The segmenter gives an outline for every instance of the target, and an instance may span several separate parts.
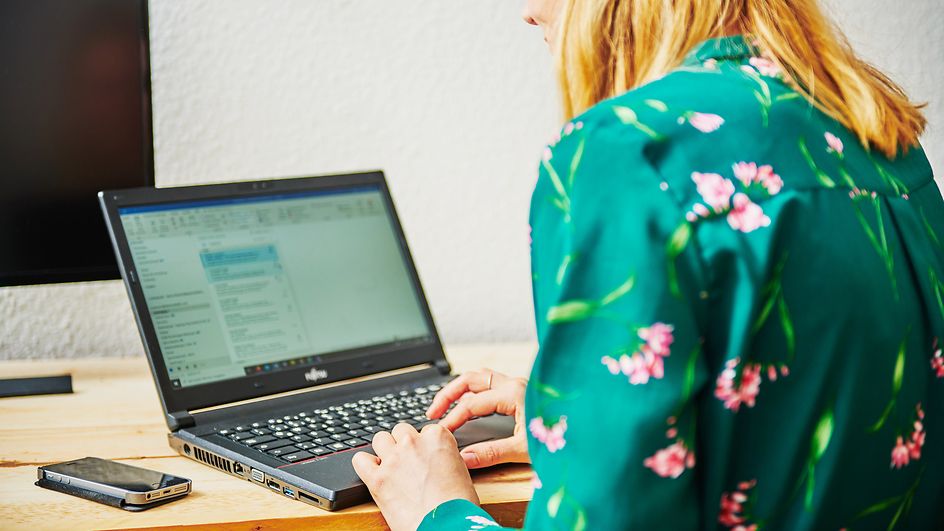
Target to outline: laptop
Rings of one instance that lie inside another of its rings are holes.
[[[369,451],[372,435],[405,421],[420,429],[431,420],[423,416],[433,396],[452,376],[382,172],[158,189],[148,188],[100,192],[99,197],[166,418],[170,447],[184,456],[284,496],[332,511],[369,500],[369,494],[350,464],[355,452]],[[475,419],[455,432],[460,446],[512,435],[514,419],[494,415]]]

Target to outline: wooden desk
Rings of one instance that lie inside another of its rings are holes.
[[[145,358],[0,362],[1,377],[35,376],[72,373],[75,394],[0,399],[0,525],[4,529],[50,529],[180,528],[184,526],[236,530],[331,529],[361,530],[386,528],[376,506],[371,503],[332,513],[281,496],[173,453],[165,441],[167,430]],[[33,486],[37,466],[87,456],[113,459],[193,479],[194,491],[185,499],[139,513],[131,513]],[[483,506],[504,525],[520,525],[531,494],[529,466],[508,465],[472,474]],[[449,349],[448,356],[457,372],[486,366],[512,375],[527,375],[535,352],[534,344],[458,346]]]

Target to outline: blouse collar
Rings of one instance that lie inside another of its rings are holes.
[[[693,66],[698,65],[710,59],[719,60],[737,60],[757,55],[757,49],[749,44],[743,35],[714,38],[707,40],[694,48],[686,57],[683,63],[686,66]]]

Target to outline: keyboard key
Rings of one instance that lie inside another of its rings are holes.
[[[261,436],[268,435],[273,431],[266,428],[254,428],[249,431],[257,436]]]
[[[297,452],[281,456],[282,459],[289,462],[295,462],[310,458],[315,457],[314,455],[306,451],[299,451]]]
[[[254,445],[270,442],[276,440],[274,437],[266,435],[268,436],[259,436],[247,439],[242,440],[241,443],[250,446],[256,446]]]
[[[244,432],[240,432],[234,433],[229,436],[232,440],[239,441],[255,437],[255,435],[250,432]]]
[[[353,429],[347,432],[349,436],[356,437],[361,437],[367,434],[367,432],[362,429]]]
[[[291,440],[297,443],[309,441],[311,440],[311,437],[304,435],[298,435],[291,437]]]
[[[303,450],[309,450],[316,447],[315,443],[309,442],[300,442],[295,444],[296,447]]]
[[[255,448],[261,451],[267,451],[291,445],[293,443],[289,440],[283,440],[277,440],[256,445]]]
[[[335,442],[334,440],[327,437],[318,437],[320,438],[315,438],[310,441],[311,442],[317,445],[324,446],[330,445],[331,443]]]
[[[363,430],[370,434],[376,433],[380,431],[385,431],[381,427],[374,425],[370,426],[366,426]]]
[[[256,428],[263,428],[269,425],[265,422],[254,422],[250,424],[251,427]]]
[[[296,434],[288,431],[276,431],[272,433],[272,435],[278,438],[288,438],[295,435]]]
[[[251,430],[250,426],[246,425],[240,425],[233,428],[234,431],[239,432],[243,432]]]
[[[343,442],[351,448],[355,448],[366,445],[369,443],[366,441],[358,438],[349,439]]]
[[[327,447],[333,450],[338,451],[349,449],[347,445],[341,442],[334,442],[327,446]]]
[[[218,432],[220,435],[227,436],[233,433],[233,431],[229,429],[222,429],[224,430],[219,430]]]
[[[299,451],[298,447],[292,446],[285,446],[269,450],[267,453],[274,456],[279,456],[292,453]]]
[[[336,441],[344,441],[352,438],[352,436],[347,434],[348,433],[340,433],[332,435],[331,436],[330,438]]]
[[[330,454],[335,452],[333,451],[335,450],[319,446],[315,446],[315,447],[308,449],[309,452],[317,456],[326,455]]]

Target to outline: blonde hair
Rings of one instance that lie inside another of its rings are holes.
[[[855,134],[864,146],[877,149],[890,158],[916,144],[927,123],[920,106],[911,102],[901,88],[876,69],[859,58],[840,31],[827,19],[816,0],[562,0],[562,13],[558,29],[557,59],[565,119],[570,119],[597,103],[659,78],[680,65],[686,54],[704,40],[725,34],[726,29],[741,32],[782,69],[788,83],[815,106],[841,123]]]

